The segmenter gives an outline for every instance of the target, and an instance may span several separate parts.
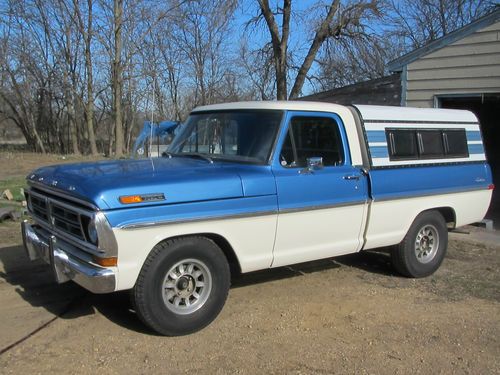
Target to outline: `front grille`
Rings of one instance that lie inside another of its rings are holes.
[[[31,204],[32,212],[34,215],[42,219],[47,222],[49,221],[48,212],[48,207],[47,202],[45,198],[41,198],[36,196],[30,195]]]
[[[52,203],[51,206],[51,216],[53,225],[57,228],[63,231],[73,235],[80,239],[85,240],[85,234],[79,214],[68,209],[61,207],[56,204]]]
[[[86,229],[91,220],[92,212],[84,212],[84,210],[74,207],[66,203],[61,202],[55,199],[30,191],[27,195],[30,213],[37,219],[49,226],[82,241],[89,241]]]

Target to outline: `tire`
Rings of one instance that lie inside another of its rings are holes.
[[[448,233],[446,223],[442,215],[436,211],[427,211],[418,215],[401,243],[395,246],[392,250],[391,256],[393,265],[399,273],[405,276],[415,278],[419,278],[431,275],[439,268],[446,254],[448,239]]]
[[[228,263],[222,250],[210,239],[203,237],[183,237],[162,242],[155,246],[147,258],[142,268],[132,293],[132,297],[139,317],[145,324],[160,334],[170,336],[177,336],[192,333],[205,327],[213,321],[220,312],[226,300],[230,284],[230,272]]]

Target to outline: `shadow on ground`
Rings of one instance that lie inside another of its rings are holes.
[[[120,292],[104,295],[96,295],[89,292],[72,282],[61,284],[56,284],[50,269],[46,264],[41,261],[30,262],[21,246],[0,247],[0,260],[4,266],[0,274],[0,279],[11,285],[22,298],[34,307],[42,307],[62,319],[73,319],[92,314],[98,311],[109,320],[127,329],[146,334],[156,334],[141,323],[134,311],[128,291]],[[232,288],[238,288],[261,283],[271,282],[344,267],[353,267],[376,274],[390,276],[394,275],[388,255],[383,253],[375,252],[364,252],[362,253],[349,255],[260,271],[235,276],[232,280]]]

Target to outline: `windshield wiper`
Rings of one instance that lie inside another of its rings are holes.
[[[182,152],[180,153],[168,153],[172,156],[189,157],[193,157],[202,159],[207,161],[211,164],[213,164],[213,159],[205,155],[206,154],[196,153],[191,152],[189,153]]]

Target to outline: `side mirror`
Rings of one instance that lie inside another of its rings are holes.
[[[311,157],[306,159],[307,161],[307,167],[299,171],[299,173],[304,174],[309,174],[314,172],[314,171],[322,169],[324,167],[323,162],[323,158],[321,157]]]

